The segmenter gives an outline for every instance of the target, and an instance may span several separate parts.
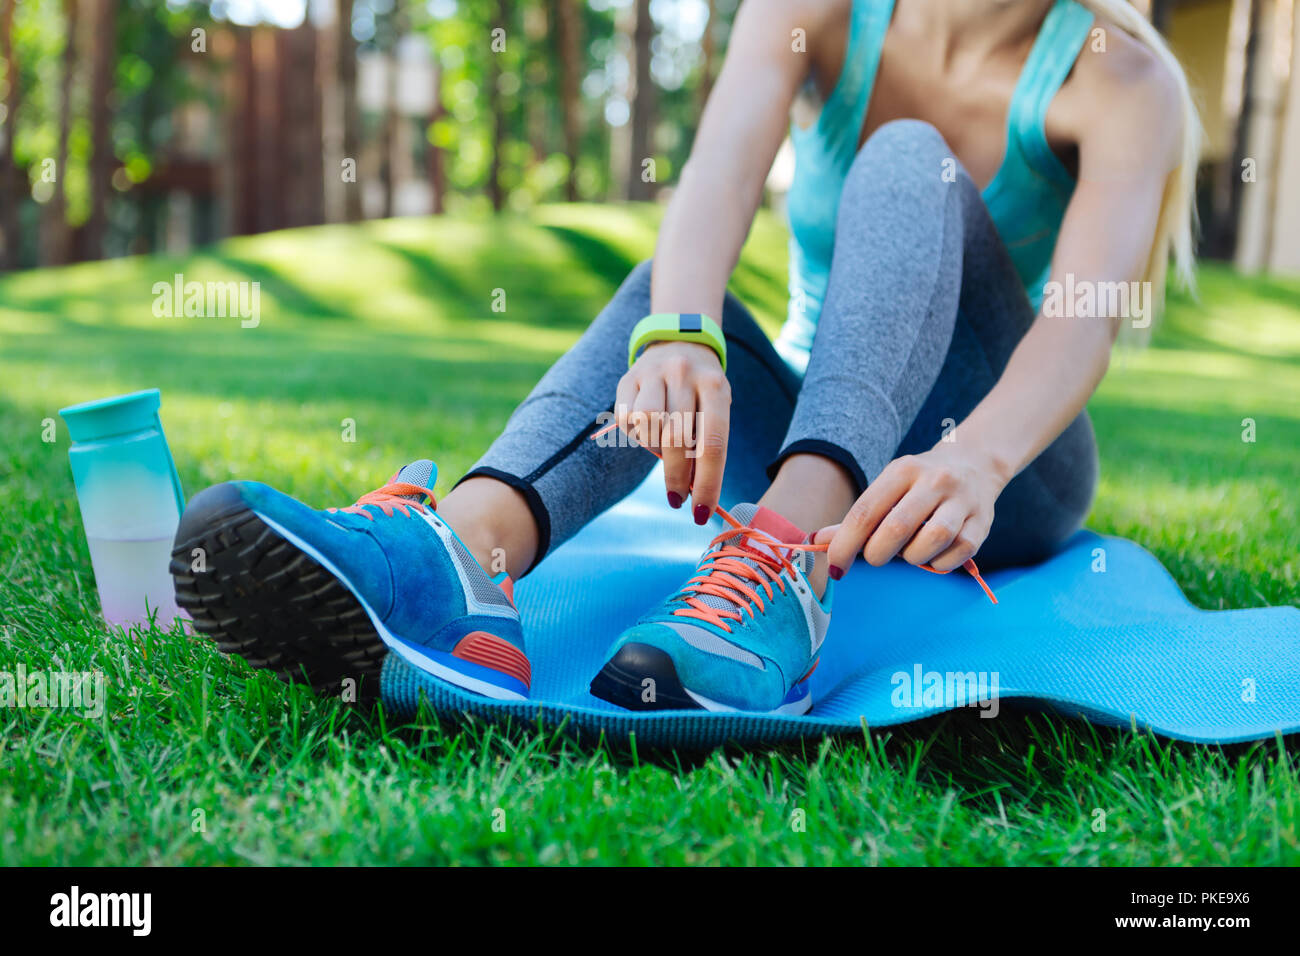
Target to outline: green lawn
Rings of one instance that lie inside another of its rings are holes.
[[[149,386],[163,389],[163,418],[187,493],[232,477],[260,477],[316,505],[348,503],[416,456],[437,458],[442,492],[468,467],[548,363],[568,345],[654,239],[651,209],[548,207],[521,221],[406,220],[275,234],[229,242],[181,259],[133,259],[7,276],[0,289],[0,669],[102,670],[109,685],[108,710],[97,722],[67,711],[0,710],[0,861],[6,864],[271,863],[905,863],[1144,864],[1300,862],[1300,772],[1290,739],[1222,749],[1175,744],[1066,719],[1008,714],[992,722],[955,714],[894,731],[758,752],[721,751],[702,757],[586,749],[528,726],[462,728],[426,720],[399,727],[382,714],[310,697],[178,631],[110,632],[102,625],[59,422],[56,443],[42,442],[42,422],[66,404]],[[1298,602],[1300,580],[1300,282],[1245,281],[1210,266],[1202,272],[1202,301],[1176,300],[1151,349],[1120,352],[1092,408],[1103,451],[1103,481],[1091,527],[1135,539],[1163,560],[1195,604],[1215,609]],[[181,271],[187,279],[261,281],[261,324],[245,330],[236,319],[153,318],[151,286]],[[784,233],[772,219],[759,220],[733,286],[771,329],[784,308]],[[341,441],[343,419],[355,420],[355,444]],[[505,290],[505,312],[491,311],[496,289]],[[1241,441],[1249,417],[1257,441]]]

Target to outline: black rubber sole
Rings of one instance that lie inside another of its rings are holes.
[[[630,710],[705,709],[687,693],[678,676],[671,658],[666,652],[647,644],[632,642],[621,648],[592,680],[590,690],[594,696]],[[652,680],[654,685],[645,685],[646,679]]]
[[[170,566],[178,605],[190,613],[196,629],[214,642],[223,653],[240,655],[255,667],[271,670],[284,681],[307,683],[318,692],[334,695],[343,693],[348,679],[354,680],[358,701],[378,697],[379,675],[387,649],[357,598],[332,573],[269,526],[242,501],[235,485],[223,484],[202,491],[187,505],[176,534]]]

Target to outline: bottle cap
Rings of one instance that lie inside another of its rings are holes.
[[[155,388],[123,395],[90,401],[63,408],[58,412],[66,422],[72,442],[95,441],[152,428],[160,427],[158,412],[160,405],[160,390]]]

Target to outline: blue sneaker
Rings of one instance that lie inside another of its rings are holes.
[[[722,515],[733,526],[716,537],[687,584],[617,638],[607,657],[607,663],[590,684],[593,695],[630,709],[695,709],[790,714],[805,714],[812,705],[809,682],[829,625],[833,583],[828,581],[824,596],[819,599],[806,579],[814,561],[805,534],[778,513],[746,503]]]
[[[376,695],[380,667],[387,651],[396,652],[416,667],[464,689],[493,698],[525,699],[532,675],[508,576],[490,576],[437,513],[432,491],[437,467],[425,459],[406,466],[386,485],[342,509],[316,510],[259,482],[233,481],[207,488],[190,501],[179,523],[171,564],[178,604],[192,615],[196,629],[215,641],[224,653],[235,653],[287,680],[303,680],[322,691],[336,693],[350,677]]]

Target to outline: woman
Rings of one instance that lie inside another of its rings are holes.
[[[985,567],[1040,561],[1084,521],[1095,489],[1096,448],[1084,406],[1106,370],[1120,310],[1062,307],[1061,290],[1162,289],[1168,260],[1190,280],[1192,191],[1199,127],[1182,71],[1153,28],[1118,0],[747,0],[737,16],[728,55],[660,231],[654,263],[638,267],[574,347],[547,373],[476,467],[433,510],[431,462],[417,462],[349,509],[318,513],[258,483],[233,483],[205,491],[187,510],[177,541],[178,596],[204,630],[257,663],[325,685],[373,671],[386,648],[464,688],[498,697],[526,697],[531,673],[509,583],[641,481],[654,461],[637,446],[588,440],[603,412],[663,459],[667,501],[703,524],[718,510],[724,482],[743,499],[687,584],[618,639],[591,690],[620,706],[805,712],[812,704],[806,687],[829,622],[832,586],[859,552],[875,566],[895,558],[949,572],[977,555]],[[792,111],[796,169],[790,195],[792,308],[775,349],[726,287]],[[203,545],[217,574],[188,573],[189,553]]]

